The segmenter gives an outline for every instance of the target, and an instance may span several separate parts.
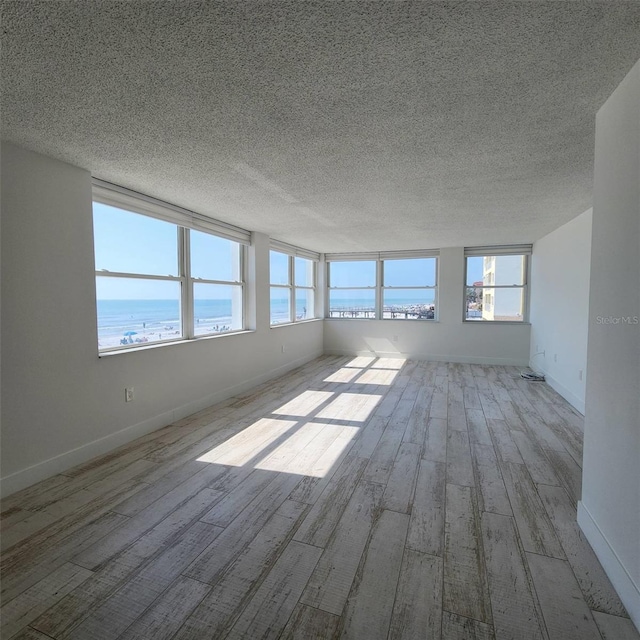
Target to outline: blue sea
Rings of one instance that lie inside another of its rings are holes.
[[[174,339],[182,335],[180,305],[178,300],[97,300],[98,322],[98,335],[100,347],[105,348],[115,347],[125,343],[155,342]],[[231,300],[196,300],[194,304],[194,319],[196,334],[205,334],[232,330],[232,325]]]
[[[180,305],[178,300],[97,300],[98,322],[98,335],[100,348],[112,348],[124,344],[154,342],[174,339],[182,335]],[[196,335],[218,333],[243,328],[233,325],[231,300],[194,300],[194,323]],[[289,322],[288,299],[271,299],[271,324]],[[355,299],[346,299],[331,302],[331,309],[368,309],[370,305],[366,301]],[[311,310],[306,309],[304,300],[297,300],[296,318],[300,320],[312,315]],[[415,305],[417,301],[399,299],[386,302],[398,307]],[[369,311],[373,314],[373,305]]]
[[[97,300],[97,306],[99,343],[101,348],[111,348],[127,343],[155,342],[174,339],[182,335],[180,304],[178,300]],[[199,335],[224,332],[243,328],[233,324],[231,299],[194,300],[194,320],[195,334]],[[272,300],[271,314],[273,323],[288,322],[288,300]],[[305,314],[304,301],[300,301],[297,317],[301,320]]]

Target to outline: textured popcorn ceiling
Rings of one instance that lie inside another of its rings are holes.
[[[3,0],[3,138],[91,170],[93,175],[282,240],[322,252],[438,247],[533,241],[590,207],[595,113],[640,56],[640,2],[599,2],[400,2],[340,0],[218,1]]]

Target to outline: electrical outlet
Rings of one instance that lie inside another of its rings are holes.
[[[393,342],[398,342],[399,337],[397,336],[399,335],[393,335],[392,338]]]
[[[281,345],[281,352],[284,353],[285,353],[285,345],[283,345],[285,344]]]
[[[125,402],[130,402],[134,400],[134,388],[132,387],[127,387],[129,388],[125,388]]]

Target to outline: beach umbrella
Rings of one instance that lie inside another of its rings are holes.
[[[135,331],[128,331],[124,333],[124,336],[128,336],[137,335],[137,332]]]

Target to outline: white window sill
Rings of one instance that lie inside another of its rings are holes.
[[[396,318],[384,318],[380,319],[376,318],[365,318],[343,317],[327,317],[323,320],[332,321],[365,321],[369,322],[373,321],[394,322],[400,322],[404,323],[408,322],[421,323],[440,323],[438,319]]]
[[[532,323],[525,321],[513,321],[479,320],[471,320],[463,319],[463,324],[476,325],[502,325],[525,326],[530,326]]]
[[[282,327],[288,327],[317,322],[323,320],[323,318],[311,318],[309,319],[301,320],[293,322],[289,322],[269,325],[271,329],[276,329]]]
[[[217,334],[199,336],[189,339],[182,338],[171,341],[166,341],[149,344],[138,345],[123,349],[114,349],[106,351],[102,351],[97,354],[99,358],[107,357],[129,353],[149,350],[158,348],[169,347],[177,345],[189,344],[212,340],[225,338],[229,336],[235,336],[255,333],[255,330],[239,330],[241,331],[228,332]]]

